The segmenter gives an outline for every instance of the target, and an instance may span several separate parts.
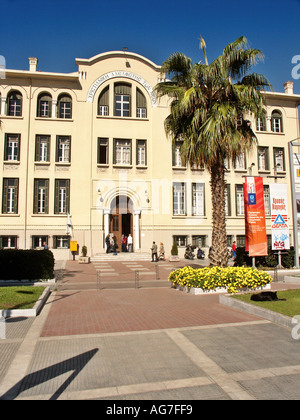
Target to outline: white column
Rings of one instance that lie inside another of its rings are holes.
[[[267,118],[267,131],[270,132],[271,132],[271,118],[269,115]]]
[[[141,211],[139,210],[135,210],[134,213],[134,248],[135,250],[139,250],[140,248],[140,231],[139,222],[139,218]]]
[[[0,115],[4,116],[5,115],[6,101],[6,97],[1,97],[1,104]]]
[[[59,101],[55,100],[52,100],[52,118],[56,118],[57,116],[57,102]]]
[[[105,239],[106,237],[109,233],[109,217],[110,211],[109,209],[105,209],[103,210],[104,216],[104,223]],[[105,244],[105,250],[106,248],[106,242]]]

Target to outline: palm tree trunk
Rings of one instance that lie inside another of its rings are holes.
[[[226,186],[225,177],[224,166],[217,163],[212,165],[210,170],[211,180],[210,180],[212,200],[212,246],[209,255],[211,261],[211,265],[216,266],[227,266],[228,258],[226,229],[225,210],[225,190]]]

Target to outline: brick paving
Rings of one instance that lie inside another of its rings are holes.
[[[94,264],[84,265],[69,260],[66,267],[66,274],[63,279],[62,290],[58,291],[53,299],[50,312],[42,333],[42,337],[103,333],[179,328],[190,326],[208,325],[252,321],[260,318],[220,305],[217,295],[203,296],[193,296],[170,288],[170,283],[166,283],[170,270],[160,267],[160,280],[156,281],[156,273],[152,268],[151,263],[139,262],[139,270],[143,269],[154,273],[151,280],[141,273],[141,286],[144,280],[148,286],[135,289],[134,272],[129,269],[127,264],[115,262],[107,264],[119,274],[117,282],[121,283],[127,281],[130,285],[125,289],[97,289],[97,273]],[[115,286],[117,277],[107,276],[104,271],[102,281],[108,287],[109,283]],[[87,285],[92,286],[93,290],[82,289]],[[158,287],[162,281],[168,286]]]
[[[219,304],[217,295],[194,296],[171,289],[165,281],[171,268],[167,263],[159,268],[158,280],[155,264],[140,261],[133,263],[115,261],[81,265],[74,261],[67,261],[64,278],[57,291],[52,293],[39,316],[34,319],[17,319],[7,322],[7,339],[0,342],[0,399],[60,399],[81,400],[88,399],[105,400],[104,407],[111,407],[109,400],[137,400],[135,406],[139,406],[141,400],[177,400],[181,402],[196,400],[279,399],[300,399],[300,340],[292,339],[291,330],[237,310]],[[141,273],[139,287],[135,288],[135,268]],[[277,283],[273,287],[277,289],[296,286]],[[97,270],[101,269],[101,285],[97,281]],[[201,406],[193,405],[193,415],[198,410]]]

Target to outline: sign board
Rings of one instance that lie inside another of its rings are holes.
[[[70,251],[73,252],[77,252],[78,247],[77,242],[78,241],[70,241]]]
[[[246,177],[243,186],[244,195],[245,213],[246,251],[249,251],[249,256],[251,257],[268,255],[266,228],[264,202],[264,189],[262,177]]]
[[[281,250],[290,249],[289,235],[288,214],[287,189],[287,184],[270,184],[270,193],[271,215],[271,221],[272,243],[272,250]]]

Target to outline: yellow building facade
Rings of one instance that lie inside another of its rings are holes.
[[[132,235],[134,252],[149,252],[153,241],[164,242],[167,257],[175,239],[178,243],[180,257],[184,254],[185,245],[191,243],[207,250],[211,244],[211,196],[208,172],[203,168],[191,168],[183,165],[180,158],[180,144],[173,147],[164,130],[164,121],[169,112],[167,99],[157,100],[154,88],[161,79],[160,66],[137,54],[124,51],[117,51],[100,54],[89,59],[75,59],[79,71],[68,74],[39,72],[37,58],[29,58],[29,71],[6,69],[4,77],[0,79],[0,135],[2,145],[0,149],[0,194],[1,202],[0,225],[0,248],[39,248],[47,244],[57,259],[70,259],[70,240],[76,240],[79,246],[87,246],[89,256],[105,253],[105,237],[114,232],[121,250],[121,235]],[[263,121],[252,121],[259,145],[247,156],[241,156],[235,164],[228,163],[226,204],[228,245],[235,241],[242,246],[245,238],[244,209],[242,185],[245,175],[262,176],[264,181],[267,234],[271,235],[269,184],[274,182],[290,184],[288,143],[299,136],[298,107],[300,103],[300,95],[293,94],[293,82],[285,82],[283,93],[266,92],[267,118]],[[292,205],[289,195],[289,226],[292,237]]]

